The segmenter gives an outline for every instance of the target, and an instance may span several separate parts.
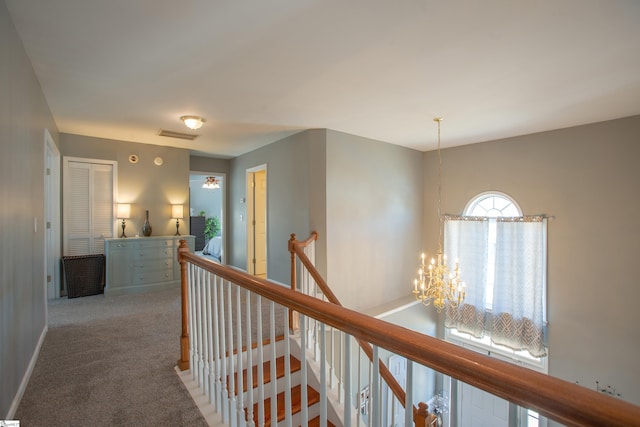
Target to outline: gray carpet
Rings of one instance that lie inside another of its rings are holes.
[[[15,416],[22,427],[43,426],[205,426],[205,422],[174,370],[179,354],[180,318],[180,296],[179,289],[126,296],[108,296],[100,295],[51,301],[49,305],[49,328],[32,376]]]

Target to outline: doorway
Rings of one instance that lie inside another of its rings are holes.
[[[265,164],[260,166],[247,170],[247,265],[247,271],[251,274],[263,278],[267,278],[267,168]]]
[[[227,185],[226,174],[213,172],[191,171],[189,181],[189,226],[190,234],[195,235],[195,242],[194,253],[208,257],[218,262],[225,263],[225,234],[226,189]]]

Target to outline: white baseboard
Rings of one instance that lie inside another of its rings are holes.
[[[24,375],[19,388],[14,398],[7,414],[4,420],[12,420],[15,414],[23,396],[29,381],[34,369],[43,343],[49,327],[45,325],[38,341],[38,342],[27,369]]]

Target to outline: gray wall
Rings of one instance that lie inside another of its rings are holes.
[[[66,156],[118,161],[117,202],[131,203],[131,219],[126,221],[127,235],[133,236],[137,234],[142,235],[142,228],[145,218],[145,210],[149,210],[150,222],[154,236],[175,234],[175,220],[171,220],[171,204],[183,204],[186,221],[180,225],[181,234],[188,232],[189,178],[189,151],[184,149],[67,134],[61,133],[60,138],[61,155]],[[139,155],[139,163],[132,164],[128,160],[130,154]],[[164,161],[161,166],[154,165],[154,158],[160,156]]]
[[[287,245],[291,233],[295,233],[300,239],[305,239],[316,226],[310,222],[310,201],[323,192],[323,187],[311,188],[320,181],[313,175],[323,170],[324,159],[312,156],[322,149],[315,146],[324,144],[325,130],[309,130],[294,135],[236,158],[232,160],[228,185],[229,193],[228,216],[229,238],[228,242],[230,255],[229,263],[239,268],[246,269],[247,247],[246,203],[242,203],[241,199],[246,197],[246,170],[265,164],[267,165],[267,218],[268,224],[267,235],[268,277],[274,281],[290,284],[290,258]],[[324,215],[320,213],[320,219],[314,218],[319,222]]]
[[[31,362],[38,343],[46,328],[46,292],[44,280],[44,235],[42,225],[44,221],[44,130],[48,128],[55,141],[58,137],[56,127],[41,89],[5,6],[3,0],[0,4],[0,95],[0,145],[2,149],[0,161],[0,227],[2,234],[0,241],[0,419],[6,419],[13,401]],[[34,218],[39,225],[34,233]]]
[[[640,350],[640,311],[636,308],[640,297],[640,264],[637,259],[640,249],[640,223],[637,218],[640,211],[640,166],[640,115],[629,118],[443,150],[442,195],[443,213],[460,213],[475,194],[490,190],[502,191],[514,198],[526,214],[544,214],[555,217],[548,225],[548,275],[549,371],[551,375],[595,389],[595,381],[614,387],[629,402],[640,404],[640,366],[637,361]],[[425,221],[424,240],[431,252],[437,250],[436,179],[436,151],[424,154]]]
[[[271,279],[288,284],[290,260],[286,242],[292,232],[300,239],[306,239],[313,229],[319,233],[316,254],[316,265],[343,304],[354,309],[370,308],[406,296],[407,283],[412,283],[415,264],[413,255],[408,260],[405,253],[419,254],[422,231],[422,156],[417,151],[344,133],[322,129],[302,132],[232,160],[229,188],[230,264],[246,269],[246,221],[240,221],[241,214],[246,219],[246,205],[239,201],[246,196],[246,170],[263,164],[267,164],[268,275]],[[366,290],[357,287],[366,282]]]
[[[199,156],[190,156],[190,170],[193,172],[213,172],[228,175],[230,168],[230,159],[224,159],[214,158]]]
[[[417,262],[422,246],[422,188],[423,174],[422,152],[369,139],[328,130],[326,155],[327,161],[326,173],[327,261],[327,281],[344,306],[357,310],[369,309],[406,296],[417,271]]]

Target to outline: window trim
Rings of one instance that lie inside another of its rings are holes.
[[[517,210],[519,214],[518,216],[523,216],[523,212],[521,208],[514,198],[508,194],[504,192],[498,191],[490,191],[492,190],[482,192],[472,197],[466,205],[462,212],[462,216],[470,216],[469,211],[483,200],[491,196],[500,196],[510,201],[514,205]]]

